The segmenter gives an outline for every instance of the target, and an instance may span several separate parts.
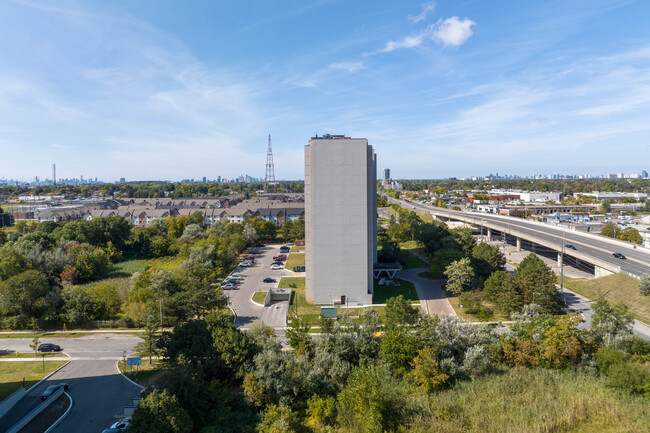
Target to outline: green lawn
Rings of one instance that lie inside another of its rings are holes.
[[[144,265],[148,268],[168,270],[168,271],[172,271],[182,264],[183,258],[175,256],[177,257],[165,257],[153,259],[143,260],[138,260],[138,262]]]
[[[650,297],[640,295],[638,287],[638,280],[624,274],[615,274],[589,280],[585,279],[575,279],[564,276],[564,287],[590,299],[595,300],[602,294],[610,303],[623,303],[627,305],[637,320],[650,324]]]
[[[289,315],[296,314],[309,323],[313,325],[317,325],[320,314],[320,306],[315,305],[307,301],[305,295],[305,277],[282,277],[278,287],[284,288],[291,287],[293,288],[289,309]]]
[[[139,260],[131,260],[122,262],[112,265],[106,278],[115,278],[128,277],[132,276],[135,272],[142,272],[146,270],[148,266]]]
[[[0,401],[3,400],[21,387],[24,376],[27,389],[52,372],[66,363],[68,361],[47,361],[44,363],[37,361],[29,361],[19,362],[0,362]]]
[[[403,295],[405,299],[415,303],[419,302],[417,292],[413,283],[409,281],[398,279],[393,280],[401,285],[397,286],[391,285],[387,286],[378,284],[378,280],[374,280],[373,304],[385,304],[387,299],[401,295]]]
[[[162,360],[157,359],[153,359],[151,364],[149,364],[148,358],[142,357],[142,365],[138,366],[137,371],[135,366],[124,366],[123,361],[118,361],[119,370],[126,376],[133,381],[145,387],[159,384],[168,370]]]
[[[305,254],[303,253],[293,253],[288,255],[288,257],[286,261],[285,268],[289,270],[293,270],[294,267],[299,266],[305,266]]]
[[[305,247],[303,246],[295,246],[295,245],[290,247],[290,251],[293,253],[298,252],[303,252],[305,251]]]
[[[31,351],[28,352],[22,352],[18,353],[14,352],[6,353],[1,353],[0,356],[1,359],[13,358],[40,358],[45,356],[45,358],[54,357],[67,357],[64,354],[55,352],[37,353]],[[5,336],[0,336],[3,338]]]
[[[267,293],[266,291],[258,291],[253,294],[252,300],[260,304],[264,304],[264,303]]]
[[[428,268],[430,265],[423,259],[427,257],[427,254],[423,247],[419,247],[415,241],[409,241],[400,243],[400,261],[403,265],[403,269],[420,268]]]

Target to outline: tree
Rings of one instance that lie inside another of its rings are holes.
[[[35,317],[39,317],[47,307],[45,297],[50,290],[50,286],[47,277],[38,271],[30,270],[11,277],[0,284],[0,313],[5,316],[23,316],[27,318]],[[25,322],[22,326],[26,326]]]
[[[412,361],[417,356],[419,348],[419,343],[415,336],[403,328],[394,328],[388,330],[382,338],[380,348],[380,356],[383,362],[394,372],[400,374],[404,374],[408,371]]]
[[[475,284],[475,279],[474,281],[475,274],[470,262],[470,258],[464,258],[450,264],[445,270],[444,275],[448,278],[447,283],[447,290],[456,295],[458,295],[465,290],[473,288]]]
[[[288,407],[284,405],[268,405],[264,412],[262,421],[257,428],[257,432],[262,433],[291,433],[299,431],[301,426],[300,417]]]
[[[386,302],[385,312],[386,316],[386,327],[393,327],[405,325],[412,325],[416,323],[419,317],[419,311],[411,305],[409,301],[405,299],[403,295],[398,295],[400,296],[389,298]]]
[[[528,254],[519,265],[514,274],[514,283],[519,293],[521,294],[523,303],[528,304],[533,302],[533,296],[536,303],[540,305],[542,313],[559,314],[562,312],[562,298],[556,287],[557,278],[551,269],[538,257],[534,254]]]
[[[645,274],[640,278],[639,285],[639,291],[642,296],[650,296],[650,274]]]
[[[412,376],[417,384],[428,392],[431,392],[440,388],[445,385],[450,376],[441,371],[437,357],[433,349],[427,346],[420,350],[417,355],[413,360],[411,364],[413,368]]]
[[[75,266],[79,281],[84,282],[91,281],[104,276],[108,272],[109,266],[109,260],[107,254],[99,248],[94,248],[88,245],[84,245],[76,257]]]
[[[444,272],[449,265],[455,261],[463,259],[465,257],[461,251],[454,249],[446,248],[437,250],[433,253],[431,271],[434,277],[440,279],[444,278]]]
[[[32,350],[33,350],[35,354],[37,353],[40,342],[38,335],[34,335],[33,340],[32,338],[32,343],[29,345]]]
[[[136,347],[136,351],[146,354],[148,356],[150,366],[152,363],[152,356],[156,356],[160,354],[160,351],[158,346],[159,338],[156,331],[157,331],[159,324],[158,322],[151,318],[150,317],[146,324],[145,328],[144,341],[140,342]]]
[[[128,430],[134,433],[147,433],[151,432],[164,433],[190,433],[194,430],[192,420],[181,405],[177,397],[165,390],[161,392],[153,392],[146,396],[138,405],[133,414]]]
[[[0,281],[9,279],[11,277],[19,274],[25,271],[30,267],[26,257],[14,248],[7,246],[0,248]]]
[[[495,304],[500,311],[508,314],[520,310],[523,305],[522,297],[514,284],[513,279],[507,272],[499,270],[495,272],[485,281],[484,285],[483,292],[487,299]]]
[[[297,316],[291,316],[291,322],[286,330],[287,343],[295,350],[297,354],[306,354],[309,349],[310,339],[309,333],[310,327],[308,323]]]
[[[604,297],[600,297],[592,305],[593,312],[591,324],[591,328],[597,339],[600,342],[605,346],[610,346],[616,348],[624,346],[633,336],[632,327],[634,320],[633,316],[629,311],[627,304],[619,303],[612,306]]]
[[[497,246],[490,245],[484,242],[475,246],[472,252],[473,266],[476,270],[477,276],[485,279],[489,277],[493,272],[505,270],[506,258]]]

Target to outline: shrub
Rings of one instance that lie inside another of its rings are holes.
[[[617,389],[619,389],[630,394],[643,393],[644,389],[644,384],[648,375],[644,366],[637,363],[628,362],[626,363],[614,364],[609,368],[606,382],[606,386]]]
[[[639,290],[641,295],[644,296],[650,296],[650,274],[646,274],[641,277],[641,278],[639,282]]]

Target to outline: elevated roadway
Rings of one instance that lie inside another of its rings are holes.
[[[567,230],[563,227],[559,227],[528,220],[500,215],[475,212],[457,211],[425,205],[415,202],[389,199],[390,202],[399,204],[403,208],[429,213],[438,219],[460,221],[481,228],[482,233],[494,239],[505,239],[506,242],[535,251],[535,246],[557,252],[558,263],[562,260],[562,243],[574,245],[575,250],[564,248],[564,263],[576,266],[587,264],[593,267],[593,272],[597,276],[621,272],[638,278],[644,274],[650,274],[650,251],[641,247],[636,247],[629,243],[607,238],[592,234]],[[625,255],[626,259],[619,259],[612,256],[615,251]]]

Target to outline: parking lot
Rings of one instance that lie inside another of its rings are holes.
[[[237,316],[235,323],[237,327],[247,328],[256,321],[261,321],[274,328],[285,327],[288,309],[288,301],[276,302],[266,307],[261,307],[253,304],[251,300],[254,293],[258,291],[265,291],[270,288],[277,287],[281,278],[285,276],[294,276],[292,272],[285,270],[271,270],[270,266],[273,262],[273,257],[280,255],[281,244],[268,244],[264,247],[259,247],[260,254],[256,254],[253,266],[249,267],[239,267],[230,275],[240,275],[244,278],[237,284],[236,288],[223,291],[229,298],[229,304]],[[264,279],[270,277],[276,281],[272,283],[263,283]]]

